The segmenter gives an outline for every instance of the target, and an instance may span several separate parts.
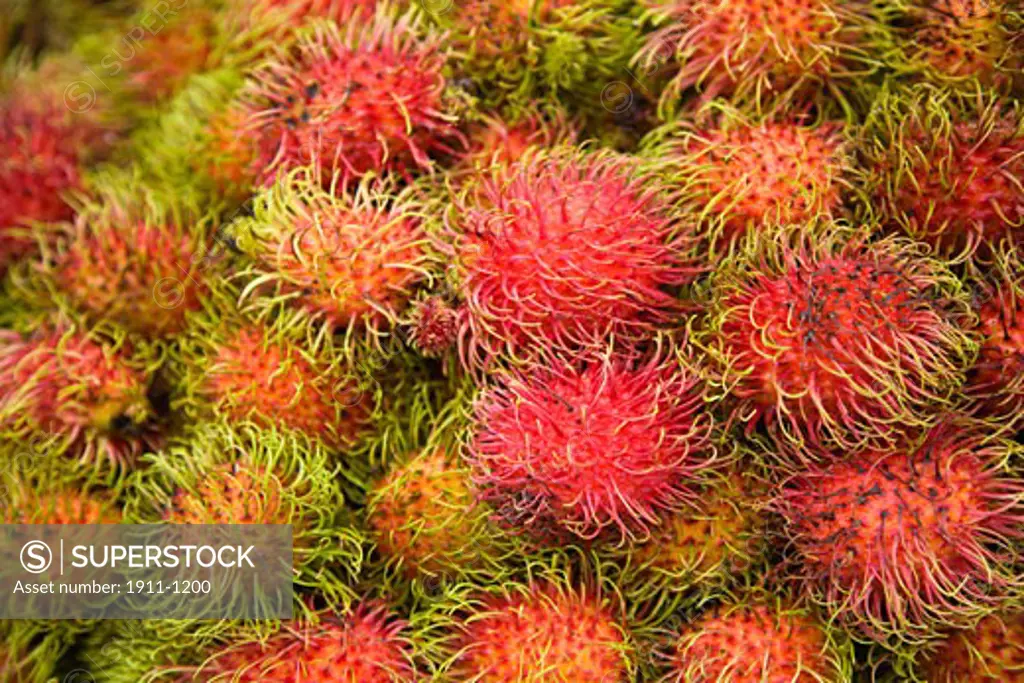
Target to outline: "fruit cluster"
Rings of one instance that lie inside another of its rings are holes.
[[[0,683],[276,682],[787,683],[1024,681],[1024,11],[1016,0],[46,0],[14,3],[0,30],[0,398],[0,512],[5,523],[291,524],[296,615],[291,620],[5,621],[0,626]]]

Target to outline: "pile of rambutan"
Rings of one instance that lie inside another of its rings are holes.
[[[0,599],[0,683],[670,683],[1024,682],[1024,16],[1018,0],[27,0],[13,0],[0,15],[0,514],[3,525],[228,525],[254,535],[263,524],[292,530],[287,619],[6,619]]]

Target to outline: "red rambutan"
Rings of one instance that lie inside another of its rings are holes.
[[[432,155],[452,154],[463,139],[456,126],[444,73],[445,59],[441,36],[432,32],[422,36],[415,12],[393,20],[386,9],[379,10],[371,22],[350,21],[344,33],[333,23],[318,23],[314,31],[299,38],[297,48],[259,67],[243,97],[250,115],[247,127],[261,150],[272,149],[273,155],[262,154],[259,160],[263,180],[313,162],[322,173],[325,184],[338,175],[341,187],[368,174],[394,173],[408,180],[415,172],[432,169]]]
[[[865,51],[882,25],[867,2],[828,0],[789,1],[779,0],[716,0],[709,2],[694,0],[646,1],[663,27],[649,35],[645,46],[635,59],[649,69],[671,60],[679,70],[663,94],[660,109],[671,113],[685,90],[697,88],[704,102],[723,94],[738,103],[783,105],[817,98],[823,92],[844,102],[844,91],[874,69]]]
[[[550,148],[562,144],[572,144],[576,137],[576,131],[559,110],[550,116],[534,111],[520,113],[512,122],[496,114],[484,116],[467,130],[468,148],[465,154],[461,156],[459,164],[471,173],[487,169],[493,166],[509,167],[522,158],[530,147]]]
[[[968,308],[959,283],[943,263],[925,256],[911,243],[893,238],[870,243],[861,232],[829,231],[814,239],[805,231],[784,231],[755,245],[752,253],[732,257],[713,274],[710,318],[701,332],[701,340],[715,364],[713,382],[731,397],[731,422],[746,422],[748,435],[763,426],[777,443],[797,448],[832,443],[841,449],[897,440],[901,430],[930,423],[954,402],[973,356],[974,343],[954,322]]]
[[[615,682],[628,680],[632,666],[629,640],[612,609],[594,593],[562,586],[536,584],[515,592],[483,598],[475,611],[460,626],[459,652],[447,673],[455,680],[501,683],[554,681]]]
[[[363,604],[346,616],[320,615],[316,621],[304,620],[297,623],[287,623],[264,643],[257,640],[235,643],[212,655],[189,680],[200,680],[213,683],[391,683],[416,680],[411,654],[411,647],[403,633],[405,622],[390,615],[385,606]]]
[[[463,361],[472,367],[486,366],[496,357],[524,358],[541,352],[603,345],[610,335],[626,343],[648,337],[661,325],[671,322],[682,308],[672,289],[692,282],[699,270],[692,252],[696,239],[674,219],[669,202],[648,185],[651,177],[640,170],[634,160],[617,154],[579,152],[566,147],[548,152],[537,150],[507,171],[495,171],[461,193],[448,220],[455,246],[456,272],[468,313],[459,336]]]
[[[411,308],[406,325],[406,339],[415,350],[425,357],[439,357],[455,346],[458,334],[460,309],[455,307],[444,297],[437,295],[429,295],[414,303]]]
[[[915,239],[926,242],[946,256],[981,248],[981,256],[986,257],[1002,243],[1014,247],[1024,242],[1024,159],[1024,116],[1020,111],[1008,108],[1004,100],[988,99],[976,104],[963,103],[953,95],[923,85],[907,95],[897,94],[879,97],[865,127],[870,141],[865,149],[864,178],[887,222]]]
[[[153,411],[147,399],[148,379],[145,370],[134,363],[129,349],[124,345],[114,345],[88,333],[68,329],[61,331],[41,330],[27,339],[12,331],[0,331],[0,421],[5,437],[15,441],[38,443],[43,450],[65,453],[92,465],[130,466],[140,452],[154,444]]]
[[[1021,683],[1024,679],[1024,611],[1017,611],[987,616],[972,628],[952,633],[940,641],[924,665],[924,680],[928,683],[949,683],[982,682]]]
[[[728,243],[747,232],[769,224],[795,225],[809,223],[817,219],[834,217],[841,207],[844,175],[850,166],[839,126],[831,123],[810,126],[787,120],[755,123],[730,112],[710,126],[698,127],[672,124],[652,134],[656,143],[649,151],[657,164],[665,169],[669,186],[683,204],[699,214],[713,242]]]
[[[711,417],[703,408],[700,382],[671,357],[666,359],[656,354],[646,361],[614,357],[577,366],[564,361],[509,375],[479,398],[475,410],[475,430],[466,455],[481,497],[491,503],[509,526],[559,538],[567,533],[590,540],[611,527],[624,537],[642,536],[659,523],[661,514],[693,502],[697,478],[717,462],[716,452],[710,443]]]
[[[797,579],[804,584],[813,598],[866,639],[912,641],[934,635],[938,629],[962,627],[999,604],[1022,579],[1012,570],[1013,546],[1024,540],[1024,487],[1007,469],[1014,446],[980,430],[976,425],[947,420],[930,430],[919,442],[884,451],[867,451],[794,475],[779,494],[778,508],[786,520],[786,531],[795,550]]]
[[[820,681],[849,680],[853,652],[833,638],[825,624],[806,611],[763,602],[717,606],[684,626],[670,656],[670,670],[662,680],[678,683],[816,683]]]

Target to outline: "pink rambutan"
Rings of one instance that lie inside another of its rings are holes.
[[[1024,241],[1024,187],[1019,180],[1024,174],[1024,115],[1000,99],[986,98],[977,103],[964,103],[951,94],[923,85],[907,95],[897,93],[879,98],[866,124],[869,140],[863,165],[865,181],[888,222],[915,239],[926,242],[946,256],[980,248],[980,255],[986,257],[1002,243],[1015,248]]]
[[[456,126],[444,71],[446,59],[440,35],[430,32],[421,36],[415,12],[394,20],[385,9],[379,10],[371,22],[350,21],[343,33],[334,23],[319,23],[312,32],[301,37],[296,48],[259,67],[244,96],[249,115],[248,129],[257,144],[262,179],[266,180],[300,166],[316,164],[325,183],[338,176],[341,187],[368,174],[383,175],[392,172],[408,180],[415,172],[432,169],[432,155],[452,154],[463,139]]]
[[[753,252],[729,258],[712,276],[710,317],[701,332],[701,340],[714,363],[713,383],[729,395],[732,422],[746,422],[748,435],[762,426],[776,443],[801,449],[828,443],[846,450],[869,443],[896,442],[902,430],[934,422],[937,415],[954,403],[973,355],[974,343],[955,322],[968,308],[959,283],[944,264],[925,255],[911,243],[894,238],[868,243],[860,232],[830,230],[813,239],[806,231],[784,231],[753,246]]]
[[[457,341],[461,308],[454,306],[445,298],[439,295],[429,295],[413,303],[406,323],[407,341],[417,352],[426,357],[438,357],[455,347]]]
[[[834,638],[825,624],[807,611],[760,601],[716,606],[689,623],[681,631],[669,657],[669,671],[662,680],[677,683],[717,682],[726,683],[807,683],[847,680],[850,675],[852,652]]]
[[[812,126],[789,120],[752,122],[733,112],[728,112],[709,125],[699,126],[671,124],[652,134],[655,143],[648,152],[668,174],[667,183],[679,200],[702,217],[701,222],[713,242],[728,243],[747,232],[769,224],[796,225],[836,216],[841,207],[846,174],[850,167],[840,127],[832,123]]]
[[[702,406],[701,383],[673,358],[654,355],[648,360],[613,357],[587,363],[553,362],[552,366],[511,373],[479,398],[475,407],[475,429],[466,454],[480,497],[491,503],[505,523],[515,529],[525,529],[541,536],[594,538],[607,530],[617,531],[622,538],[642,536],[659,523],[660,515],[693,502],[697,478],[719,461],[709,439],[712,421]]]
[[[631,662],[631,645],[621,623],[610,606],[594,592],[562,586],[537,583],[520,591],[484,597],[470,616],[460,626],[458,654],[447,673],[455,680],[501,683],[550,681],[613,682],[630,680]]]
[[[998,682],[1005,683],[1021,683],[1024,679],[1024,611],[1017,610],[1004,613],[991,615],[984,618],[971,628],[951,633],[937,644],[923,666],[924,680],[928,683]]]
[[[650,186],[651,176],[641,171],[631,157],[608,153],[587,153],[565,147],[549,151],[535,150],[509,170],[495,170],[466,189],[457,199],[447,223],[454,242],[457,279],[468,310],[459,336],[463,361],[472,367],[486,366],[496,357],[524,358],[542,352],[600,346],[611,336],[627,343],[648,337],[660,326],[671,322],[682,308],[672,289],[691,283],[700,270],[692,254],[696,242],[691,230],[675,221],[669,202]]]
[[[199,668],[194,677],[182,680],[200,680],[212,683],[390,683],[416,680],[410,645],[403,633],[405,622],[389,614],[385,606],[365,603],[346,615],[320,615],[316,621],[304,620],[294,623],[287,622],[265,642],[258,640],[241,640],[215,653]]]
[[[130,466],[144,449],[155,445],[153,411],[147,399],[148,379],[145,370],[134,363],[129,349],[124,345],[115,345],[88,333],[69,329],[53,331],[42,330],[27,338],[10,331],[0,331],[0,424],[6,437],[16,441],[39,443],[47,450],[70,455],[92,465]]]
[[[844,91],[874,68],[865,51],[880,29],[882,23],[873,15],[870,3],[859,0],[844,2],[836,0],[716,0],[707,3],[694,0],[647,0],[662,27],[648,36],[647,43],[634,60],[650,69],[670,61],[678,71],[663,94],[660,108],[671,113],[685,90],[696,88],[705,102],[723,94],[738,103],[782,105],[814,99],[823,92],[844,102]]]
[[[778,502],[793,549],[796,577],[807,589],[812,598],[866,639],[912,641],[934,635],[937,630],[962,627],[1001,604],[1010,590],[1020,587],[1021,577],[1013,570],[1014,546],[1024,540],[1024,486],[1007,469],[1015,447],[972,424],[947,419],[927,432],[920,440],[885,450],[860,452],[824,466],[814,466],[792,477],[779,494]]]

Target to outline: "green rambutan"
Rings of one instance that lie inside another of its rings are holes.
[[[367,522],[378,551],[392,570],[408,579],[442,580],[453,577],[499,574],[502,557],[509,551],[490,522],[491,510],[475,501],[468,471],[448,456],[443,448],[421,452],[410,457],[377,483],[368,495]]]
[[[236,221],[228,230],[233,243],[252,260],[252,265],[239,273],[240,278],[249,281],[242,294],[242,301],[263,310],[274,309],[284,300],[305,312],[311,323],[325,326],[336,334],[362,335],[371,343],[388,334],[412,296],[417,283],[428,279],[435,260],[423,226],[423,209],[410,190],[396,194],[388,183],[362,182],[351,192],[338,196],[321,188],[310,168],[301,168],[278,181],[255,201],[252,218]]]
[[[969,310],[961,285],[944,264],[925,255],[918,245],[894,237],[871,242],[865,232],[829,228],[813,239],[807,230],[785,230],[749,245],[748,253],[731,256],[712,275],[709,317],[698,337],[713,362],[712,382],[727,398],[732,423],[745,423],[748,436],[761,427],[775,443],[801,450],[822,445],[848,450],[869,443],[893,443],[904,429],[928,425],[955,402],[976,348],[956,321]]]
[[[851,680],[852,649],[835,636],[825,623],[808,610],[786,605],[781,601],[764,598],[754,601],[732,602],[715,606],[684,626],[676,638],[669,660],[669,670],[662,680],[678,683],[716,682],[721,683],[810,683]]]
[[[1017,2],[1002,0],[901,0],[895,4],[894,18],[898,26],[890,59],[898,73],[916,75],[930,82],[973,90],[979,85],[1003,92],[1020,83],[1024,60],[1024,18]]]
[[[928,683],[951,683],[997,681],[1004,683],[1021,683],[1024,679],[1024,611],[1017,610],[983,617],[974,627],[949,634],[936,645],[923,665],[922,679]]]
[[[749,231],[756,231],[766,224],[792,225],[809,223],[821,218],[835,218],[840,211],[851,163],[840,125],[832,122],[810,125],[795,119],[764,120],[756,122],[717,102],[712,120],[706,124],[674,123],[654,131],[646,141],[647,153],[667,174],[666,181],[677,200],[701,216],[701,222],[713,245],[726,245]]]
[[[851,109],[847,97],[876,67],[867,50],[884,32],[883,24],[869,2],[828,0],[789,1],[777,0],[716,0],[707,3],[694,0],[645,0],[660,27],[651,35],[633,61],[650,69],[670,63],[677,71],[662,95],[659,108],[664,118],[671,118],[685,92],[695,88],[702,103],[724,95],[737,104],[773,110],[811,102],[822,105],[822,94],[839,102],[845,111]]]
[[[646,536],[664,515],[695,501],[700,475],[720,462],[709,438],[713,420],[702,404],[702,383],[674,357],[656,351],[648,360],[617,355],[574,364],[564,360],[506,375],[479,397],[475,406],[475,425],[465,454],[480,498],[490,503],[507,526],[543,537],[592,539],[607,531],[626,540]]]
[[[367,175],[395,174],[405,179],[433,167],[432,156],[452,154],[464,141],[456,125],[458,118],[444,72],[446,61],[440,34],[421,31],[419,16],[414,11],[394,19],[383,6],[369,22],[351,21],[344,31],[331,22],[317,23],[312,31],[301,36],[296,47],[257,68],[242,97],[249,116],[245,134],[252,137],[254,154],[264,183],[297,167],[315,164],[324,183],[338,182],[340,188]]]
[[[997,255],[992,267],[979,283],[979,301],[976,307],[979,323],[975,332],[980,339],[978,360],[969,372],[964,390],[976,415],[987,418],[994,418],[1011,429],[1019,427],[1024,416],[1024,265],[1014,252],[1005,252]]]
[[[986,257],[1002,243],[1016,249],[1024,240],[1024,163],[1024,114],[1000,99],[981,97],[976,101],[959,100],[955,95],[922,85],[908,93],[885,94],[877,100],[867,120],[863,162],[864,182],[887,223],[917,240],[924,241],[945,256],[980,250],[979,256]]]
[[[68,634],[48,632],[41,622],[36,620],[4,620],[0,625],[0,681],[7,683],[50,683],[56,680],[57,666],[61,656],[69,650]],[[77,683],[70,678],[67,683]]]
[[[348,584],[358,575],[362,562],[362,534],[344,520],[344,498],[339,481],[339,466],[331,464],[331,454],[314,440],[301,434],[262,429],[251,425],[233,426],[210,422],[171,442],[164,451],[146,457],[146,465],[129,483],[124,515],[134,523],[217,524],[291,524],[295,585],[314,588],[332,601],[348,603],[354,596]]]
[[[860,636],[869,640],[914,642],[933,636],[938,630],[962,627],[997,607],[1021,587],[1021,579],[1011,566],[1016,556],[1014,549],[1024,538],[1024,487],[1008,468],[1017,448],[973,424],[950,419],[942,422],[915,441],[908,440],[900,447],[855,453],[822,466],[814,466],[793,476],[779,493],[777,507],[785,519],[787,536],[791,539],[795,576],[812,598]]]
[[[80,463],[102,469],[112,466],[116,470],[132,466],[140,453],[158,444],[154,412],[148,400],[149,372],[126,343],[110,340],[88,331],[65,328],[41,329],[26,337],[12,331],[0,331],[0,421],[5,441],[34,445],[43,451],[75,457]]]
[[[460,352],[465,365],[485,368],[497,358],[523,359],[540,353],[603,346],[609,337],[629,343],[650,337],[655,330],[675,320],[683,307],[672,290],[692,282],[700,271],[695,255],[696,239],[691,228],[678,222],[667,199],[652,187],[653,175],[640,170],[638,160],[612,153],[591,153],[563,147],[548,151],[534,149],[508,171],[496,169],[465,189],[457,198],[447,219],[448,233],[454,244],[455,272],[467,310],[460,334]]]

